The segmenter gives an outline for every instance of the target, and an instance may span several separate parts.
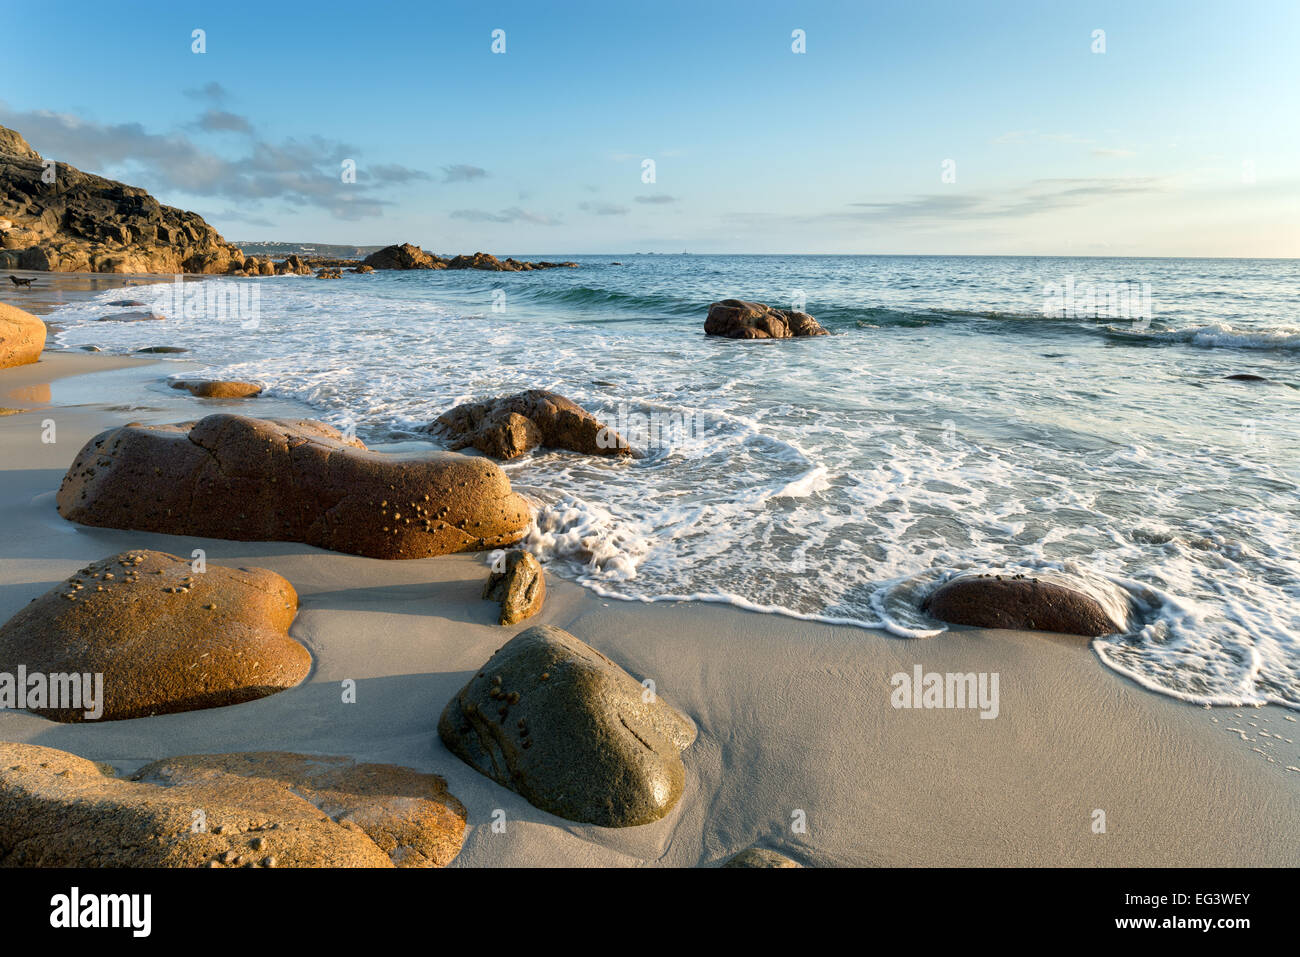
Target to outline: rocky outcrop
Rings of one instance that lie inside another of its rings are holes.
[[[536,447],[557,448],[592,455],[630,455],[627,442],[616,432],[608,428],[593,416],[563,396],[544,390],[530,390],[518,394],[456,406],[427,426],[427,430],[443,438],[453,450],[472,447],[489,456],[504,460],[513,459]]]
[[[86,444],[65,476],[56,499],[62,517],[88,525],[250,541],[295,541],[343,552],[385,559],[409,559],[510,545],[522,538],[531,521],[530,508],[497,465],[479,458],[449,453],[394,455],[373,452],[322,422],[269,420],[216,413],[197,422],[170,426],[128,425],[101,433]]]
[[[242,268],[246,257],[198,215],[161,204],[144,190],[77,170],[61,161],[52,166],[53,182],[45,182],[49,177],[45,162],[16,131],[0,127],[0,217],[11,224],[0,232],[0,267],[50,271],[124,273],[227,273]]]
[[[232,380],[176,380],[171,383],[172,388],[186,390],[196,397],[205,398],[233,399],[254,397],[262,393],[262,387],[255,383]]]
[[[387,247],[369,255],[363,260],[363,264],[376,269],[390,270],[439,269],[447,268],[446,263],[429,253],[409,243],[404,243]]]
[[[338,268],[320,267],[316,273],[316,278],[321,279],[337,279],[342,278],[342,270]]]
[[[658,820],[670,811],[682,793],[686,773],[679,753],[695,740],[694,724],[603,655],[560,628],[537,626],[521,632],[504,645],[445,707],[438,725],[439,736],[451,751],[480,772],[522,795],[533,805],[564,818],[610,827],[634,826]]]
[[[200,572],[187,561],[160,551],[134,550],[91,563],[17,613],[0,628],[0,673],[15,674],[22,667],[30,674],[75,676],[79,693],[71,707],[67,698],[56,700],[52,686],[40,701],[29,690],[24,702],[5,702],[6,707],[20,706],[57,721],[116,720],[230,705],[253,700],[296,685],[310,672],[310,653],[287,633],[298,606],[297,593],[283,577],[261,568],[231,568],[209,564]],[[94,703],[85,700],[96,692],[79,676],[103,674],[102,696]]]
[[[128,779],[116,777],[111,768],[53,748],[0,742],[0,867],[434,867],[449,864],[463,844],[466,812],[439,777],[392,765],[358,764],[346,757],[260,752],[173,757],[147,765]]]
[[[536,558],[530,553],[520,550],[512,550],[499,558],[499,572],[495,563],[482,594],[483,599],[499,602],[501,606],[499,625],[513,625],[540,612],[543,606],[546,590],[544,573]]]
[[[1131,601],[1123,591],[1109,582],[1047,572],[1035,576],[1013,573],[964,573],[953,577],[933,591],[922,603],[923,611],[944,622],[978,627],[1056,632],[1093,637],[1131,631],[1136,614]]]
[[[477,252],[471,256],[459,254],[448,261],[446,268],[454,270],[471,269],[489,271],[527,271],[554,268],[577,268],[578,264],[574,262],[564,262],[560,263],[547,261],[531,262],[520,261],[513,258],[502,260],[484,252]]]
[[[367,274],[375,272],[375,267],[363,263],[363,264],[350,269],[348,271],[355,274]]]
[[[740,852],[724,863],[721,867],[728,868],[792,869],[803,867],[799,863],[773,850],[755,846]]]
[[[764,304],[734,299],[729,299],[711,304],[704,326],[707,335],[739,339],[774,339],[828,335],[827,331],[810,315],[798,311],[776,309]]]
[[[0,369],[33,363],[38,360],[46,339],[46,326],[41,319],[13,306],[0,303]]]
[[[312,275],[312,267],[297,255],[289,255],[283,260],[273,265],[274,275]]]
[[[479,252],[472,255],[459,255],[449,259],[441,258],[408,243],[386,247],[366,257],[363,263],[375,269],[394,269],[398,270],[427,269],[437,270],[446,269],[460,270],[467,269],[490,271],[526,271],[551,268],[578,268],[577,262],[524,262],[510,258],[500,260],[490,254]]]

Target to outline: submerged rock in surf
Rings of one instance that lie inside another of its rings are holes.
[[[953,577],[929,594],[922,603],[922,610],[944,622],[975,627],[1056,632],[1094,637],[1131,631],[1136,615],[1132,600],[1120,588],[1106,581],[1046,572],[1032,576],[1019,573],[982,573],[966,572]]]
[[[734,299],[729,299],[711,304],[705,323],[705,335],[742,339],[774,339],[828,335],[827,331],[810,315],[797,311],[776,309],[765,304]]]
[[[545,390],[530,390],[519,394],[459,405],[440,416],[426,430],[445,437],[453,450],[472,447],[489,456],[504,460],[513,459],[536,447],[556,448],[591,455],[628,455],[631,449],[623,437],[567,398]]]

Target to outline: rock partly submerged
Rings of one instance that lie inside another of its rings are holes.
[[[0,369],[37,362],[44,347],[47,332],[45,324],[41,319],[16,307],[0,303]]]
[[[623,437],[567,398],[545,390],[530,390],[518,394],[459,405],[440,416],[426,428],[446,441],[449,447],[455,450],[472,447],[489,456],[504,460],[513,459],[536,447],[554,448],[592,455],[628,455],[631,451]]]
[[[308,650],[287,634],[298,607],[297,593],[283,577],[262,568],[232,568],[211,564],[199,572],[187,561],[159,551],[133,550],[91,563],[21,610],[0,628],[0,674],[15,674],[21,666],[29,675],[72,676],[82,687],[71,707],[67,698],[56,700],[56,688],[47,686],[45,700],[35,702],[29,689],[25,699],[26,709],[57,721],[117,720],[231,705],[257,699],[299,684],[311,669]],[[102,696],[92,706],[82,677],[102,674]],[[103,714],[87,714],[97,704]],[[59,694],[73,692],[70,683]]]
[[[499,557],[499,567],[495,564],[482,593],[482,599],[499,602],[501,606],[499,625],[513,625],[540,612],[544,603],[546,591],[545,576],[540,564],[532,554],[516,548]]]
[[[658,820],[669,812],[682,794],[686,775],[680,753],[696,739],[693,723],[605,656],[562,629],[538,625],[520,633],[504,645],[444,708],[437,729],[446,747],[477,770],[523,796],[535,806],[567,819],[611,827],[635,826]]]
[[[458,854],[464,838],[466,812],[439,777],[392,765],[360,764],[346,757],[265,752],[180,756],[153,762],[126,779],[114,776],[111,769],[63,751],[28,744],[0,743],[0,865],[14,867],[444,867]]]
[[[262,387],[255,383],[233,380],[196,380],[182,379],[171,382],[171,388],[188,391],[193,395],[200,398],[232,399],[256,397],[262,392]]]
[[[1116,585],[1101,579],[1043,571],[1034,575],[1011,572],[965,572],[957,575],[940,585],[923,600],[922,609],[935,618],[948,623],[988,628],[1046,631],[1094,637],[1132,631],[1137,615],[1132,599]]]
[[[472,255],[460,255],[447,259],[436,256],[410,243],[404,243],[386,247],[367,256],[362,265],[382,270],[454,270],[471,269],[487,271],[528,271],[552,268],[577,268],[578,264],[574,262],[526,262],[513,259],[500,260],[490,254],[479,252]]]
[[[765,304],[734,299],[728,299],[711,304],[704,326],[707,335],[738,339],[776,339],[828,335],[827,331],[810,315],[792,310],[780,310]]]
[[[134,424],[109,430],[88,441],[70,467],[56,496],[61,516],[87,525],[250,541],[293,541],[372,558],[410,559],[511,545],[523,537],[532,519],[529,504],[513,490],[500,467],[481,458],[449,453],[398,455],[373,452],[324,423],[250,418],[231,414],[212,414],[195,423],[153,426]]]

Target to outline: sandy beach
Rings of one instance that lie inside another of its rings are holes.
[[[200,752],[286,750],[397,764],[441,775],[469,812],[465,844],[453,866],[712,866],[757,843],[811,866],[1296,866],[1300,861],[1300,780],[1297,716],[1284,708],[1202,708],[1150,692],[1101,665],[1086,639],[1062,635],[958,628],[930,639],[904,639],[864,628],[828,625],[708,603],[621,601],[602,597],[553,575],[541,615],[515,628],[496,625],[497,606],[478,597],[488,571],[484,553],[405,561],[372,560],[291,543],[248,543],[76,526],[57,515],[53,495],[78,450],[98,431],[128,422],[172,423],[220,411],[301,418],[312,410],[280,399],[198,400],[162,382],[202,361],[202,354],[159,360],[59,351],[51,341],[39,363],[0,371],[0,406],[24,410],[0,417],[0,621],[88,562],[133,547],[184,555],[203,547],[213,563],[267,567],[290,580],[302,603],[290,632],[312,652],[312,672],[301,686],[243,705],[98,724],[60,724],[23,712],[0,712],[0,739],[63,749],[129,773],[161,757]],[[683,754],[687,785],[674,811],[655,823],[621,830],[582,825],[547,814],[460,762],[437,738],[437,717],[451,696],[512,634],[533,623],[562,627],[644,680],[696,723],[700,736]],[[971,709],[902,710],[891,705],[891,675],[923,672],[998,673],[1000,698],[995,719]],[[9,294],[6,301],[35,313],[78,293],[83,276],[48,275],[40,298]],[[356,681],[356,703],[342,702],[343,680]],[[503,834],[489,826],[498,808],[509,822]],[[41,441],[49,420],[56,424],[56,442]],[[1097,810],[1104,811],[1105,833],[1094,833]],[[124,277],[96,276],[89,290]]]

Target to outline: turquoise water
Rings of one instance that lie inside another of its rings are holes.
[[[305,277],[203,281],[205,287],[256,286],[256,316],[191,315],[160,299],[167,323],[97,323],[115,293],[59,311],[63,343],[125,351],[162,341],[187,347],[222,375],[261,380],[275,393],[305,401],[372,444],[428,439],[416,429],[459,401],[529,388],[552,388],[641,437],[642,457],[621,463],[539,452],[507,465],[512,481],[539,505],[530,545],[557,572],[605,594],[644,600],[689,596],[781,613],[871,626],[937,641],[943,626],[915,612],[916,597],[947,573],[972,568],[1089,570],[1127,589],[1144,613],[1133,633],[1093,642],[1102,661],[1150,687],[1200,703],[1300,703],[1300,375],[1300,265],[1295,261],[958,257],[574,256],[553,253],[519,258],[577,259],[582,267],[529,273],[436,272],[380,273],[327,282]],[[799,301],[832,332],[829,337],[785,342],[733,342],[702,336],[708,303],[731,295],[787,307]],[[1081,294],[1062,317],[1060,292],[1069,286]],[[1227,380],[1245,372],[1270,382]]]

